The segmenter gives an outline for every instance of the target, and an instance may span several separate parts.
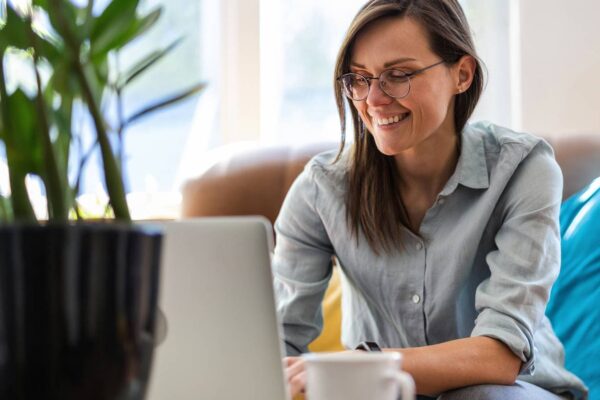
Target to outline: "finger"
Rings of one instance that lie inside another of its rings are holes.
[[[288,381],[300,373],[304,371],[304,360],[300,358],[299,359],[294,361],[294,362],[289,364],[289,365],[285,370]]]
[[[294,364],[300,360],[302,358],[300,357],[286,357],[283,359],[285,367],[288,367]]]
[[[304,392],[306,381],[306,373],[307,372],[303,371],[298,374],[297,374],[290,380],[289,381],[289,386],[292,398],[293,397]]]

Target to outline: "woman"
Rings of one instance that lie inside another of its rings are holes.
[[[563,367],[564,352],[544,313],[550,288],[558,274],[560,261],[558,219],[563,179],[550,147],[540,139],[489,124],[466,125],[483,89],[482,71],[462,9],[457,0],[371,0],[357,13],[338,55],[335,86],[339,113],[344,132],[346,98],[354,125],[354,145],[338,154],[328,153],[315,156],[291,188],[276,224],[277,244],[273,261],[278,302],[288,351],[287,375],[294,393],[304,390],[305,376],[302,361],[297,357],[319,333],[323,322],[319,307],[331,273],[331,256],[337,257],[345,278],[342,339],[347,348],[355,348],[363,341],[373,342],[368,346],[403,353],[403,368],[414,376],[418,393],[448,399],[555,399],[585,396],[585,385]]]

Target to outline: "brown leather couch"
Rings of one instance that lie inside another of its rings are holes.
[[[276,218],[289,187],[311,157],[320,152],[330,149],[337,149],[339,145],[330,141],[299,146],[282,146],[258,148],[244,152],[218,162],[201,176],[186,182],[182,191],[182,218],[205,216],[230,215],[263,215],[273,223]],[[564,180],[563,198],[566,198],[583,187],[594,178],[600,176],[600,132],[563,136],[544,136],[555,149],[557,160],[563,172]]]
[[[338,144],[330,142],[321,142],[298,146],[277,146],[252,149],[220,161],[198,178],[186,182],[182,191],[182,218],[206,216],[241,215],[262,215],[274,223],[289,188],[311,157],[326,150],[337,148]]]
[[[338,147],[337,143],[314,143],[301,146],[284,146],[259,148],[239,154],[219,162],[198,178],[189,181],[183,186],[182,213],[183,218],[226,215],[263,215],[274,223],[285,196],[290,186],[308,160],[317,153]],[[563,198],[565,199],[582,188],[593,179],[600,176],[600,133],[588,133],[588,134],[544,136],[555,149],[556,158],[563,172],[564,180]],[[336,308],[339,301],[339,284],[333,293],[328,293],[325,300],[331,302],[324,304],[324,312],[326,316],[325,329],[339,329],[339,311],[335,321],[327,321],[328,309]],[[339,349],[339,340],[333,343],[328,339],[323,343],[318,343],[310,349]],[[329,335],[324,334],[318,341]]]

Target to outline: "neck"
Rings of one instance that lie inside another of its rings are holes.
[[[395,162],[398,169],[400,180],[400,190],[403,192],[418,192],[432,197],[437,195],[442,189],[454,171],[459,157],[459,151],[458,147],[459,143],[458,135],[453,132],[435,134],[417,146],[407,150],[395,156]]]

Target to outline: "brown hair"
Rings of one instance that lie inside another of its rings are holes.
[[[347,218],[350,227],[358,242],[359,227],[361,227],[370,246],[377,254],[381,250],[389,251],[398,247],[401,235],[401,224],[407,225],[407,219],[398,188],[398,174],[392,157],[379,152],[371,135],[364,133],[365,127],[351,101],[347,100],[337,78],[343,74],[349,72],[353,44],[363,28],[374,21],[387,17],[409,17],[421,23],[428,33],[431,50],[448,64],[454,64],[467,54],[475,59],[476,67],[472,83],[468,89],[455,97],[454,122],[457,135],[463,130],[477,103],[483,90],[484,82],[482,64],[477,55],[468,23],[458,0],[371,0],[364,5],[352,21],[338,54],[335,69],[335,93],[342,133],[341,145],[336,161],[341,157],[345,144],[346,116],[346,100],[348,102],[354,129],[354,143],[350,153],[348,180],[348,188],[346,196]]]

